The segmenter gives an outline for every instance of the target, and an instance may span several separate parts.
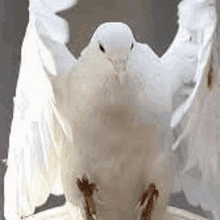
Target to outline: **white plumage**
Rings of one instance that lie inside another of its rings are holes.
[[[95,216],[99,219],[126,219],[139,216],[143,220],[143,213],[152,199],[154,212],[145,219],[168,219],[165,210],[169,193],[172,189],[177,190],[183,189],[190,203],[194,205],[201,204],[204,209],[213,211],[217,220],[220,203],[217,193],[210,188],[218,191],[218,143],[215,138],[218,137],[218,114],[213,112],[218,111],[218,89],[210,90],[207,85],[210,67],[213,66],[212,76],[217,78],[217,68],[211,60],[211,55],[215,58],[217,53],[213,44],[217,18],[214,0],[204,1],[200,0],[182,1],[179,6],[179,29],[173,43],[165,54],[160,59],[147,45],[136,42],[129,27],[122,23],[105,23],[98,27],[89,44],[83,51],[77,61],[64,46],[68,39],[68,29],[65,21],[54,14],[71,6],[73,1],[57,1],[53,2],[32,0],[30,4],[30,19],[22,48],[22,59],[19,79],[17,86],[8,160],[8,168],[5,178],[5,216],[7,220],[14,219],[33,213],[35,207],[44,203],[50,193],[65,193],[72,218],[84,218]],[[180,88],[192,81],[196,83],[195,89],[187,100],[173,113],[179,99],[186,94],[179,94]],[[170,126],[175,127],[185,115],[181,124],[183,132],[176,141],[172,150],[172,131]],[[94,191],[93,197],[84,194],[79,187],[83,184],[95,183],[98,191]],[[185,137],[191,135],[186,157],[181,149],[187,147],[179,144]],[[143,201],[144,205],[137,209],[138,199],[148,189],[148,201]],[[154,184],[156,193],[151,199],[149,186]],[[86,211],[85,206],[89,200],[92,207]],[[187,170],[195,171],[187,174]],[[198,161],[199,166],[194,168]]]

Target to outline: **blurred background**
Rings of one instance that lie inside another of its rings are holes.
[[[59,12],[59,15],[68,21],[70,28],[70,40],[67,46],[75,57],[79,57],[81,51],[88,43],[98,25],[107,21],[119,21],[127,23],[131,28],[137,41],[148,44],[159,56],[162,56],[172,42],[178,29],[177,20],[177,6],[180,0],[79,0],[77,6],[65,11]],[[10,131],[10,127],[13,114],[13,98],[19,73],[20,58],[21,46],[28,21],[28,0],[0,0],[0,138],[1,142],[0,149],[0,159],[7,159],[8,145],[8,139]],[[203,212],[200,207],[193,207],[188,204],[184,195],[180,192],[171,196],[170,201],[170,205],[190,211],[201,215],[205,217],[209,217],[212,215],[208,212]],[[51,195],[48,199],[47,203],[41,206],[36,208],[36,212],[42,211],[46,209],[65,204],[65,197]],[[3,209],[4,203],[4,197],[3,193],[4,189],[3,182],[6,169],[4,164],[0,161],[0,219],[4,219]]]

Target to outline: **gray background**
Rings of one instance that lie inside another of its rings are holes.
[[[118,0],[79,0],[77,6],[66,11],[60,12],[59,15],[67,19],[69,23],[71,32],[70,39],[68,47],[73,54],[78,58],[80,52],[88,43],[94,31],[99,24],[105,21],[122,21],[128,24],[132,29],[137,41],[147,44],[160,56],[167,50],[175,35],[178,27],[177,22],[177,6],[180,0]],[[0,91],[0,138],[1,142],[0,151],[0,159],[6,158],[8,150],[8,139],[13,110],[13,104],[12,99],[15,93],[15,89],[19,70],[21,45],[28,20],[28,0],[0,0]],[[210,217],[210,213],[204,212],[198,207],[193,207],[188,204],[182,192],[171,196],[170,205],[185,209],[203,216]],[[64,195],[58,197],[51,195],[48,199],[47,203],[35,210],[38,212],[58,205],[62,205],[65,201]],[[3,219],[3,207],[4,203],[3,190],[3,180],[6,168],[0,161],[0,219]]]

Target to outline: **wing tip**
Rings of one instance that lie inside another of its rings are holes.
[[[179,3],[178,8],[178,18],[179,16],[178,22],[180,26],[184,26],[188,29],[195,30],[202,30],[213,23],[215,19],[213,19],[216,15],[216,13],[213,13],[213,10],[216,10],[215,4],[215,0],[188,0],[184,0]]]

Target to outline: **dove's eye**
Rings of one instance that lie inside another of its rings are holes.
[[[103,46],[101,45],[103,44],[99,44],[99,47],[102,52],[105,53],[105,50]]]
[[[133,42],[130,49],[131,50],[132,50],[134,46]]]

